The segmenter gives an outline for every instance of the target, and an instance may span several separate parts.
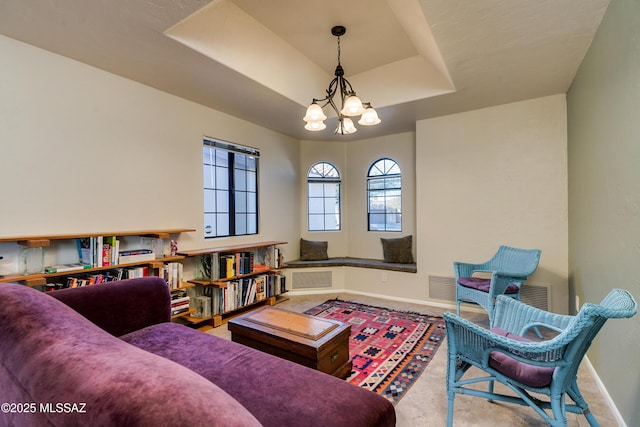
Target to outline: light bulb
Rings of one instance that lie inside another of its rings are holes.
[[[341,114],[347,116],[354,116],[361,115],[365,110],[360,99],[354,94],[348,96],[345,100]]]
[[[354,125],[352,120],[349,118],[344,117],[341,122],[340,120],[338,123],[338,127],[335,132],[337,134],[348,134],[355,133],[357,130]]]
[[[327,127],[326,126],[323,122],[324,121],[308,121],[304,128],[310,131],[319,131],[323,130]]]
[[[381,121],[378,116],[377,113],[374,108],[370,107],[367,107],[361,117],[361,118],[358,122],[359,124],[369,126],[379,124]]]
[[[318,121],[322,121],[328,118],[324,114],[322,108],[314,102],[312,102],[307,109],[306,114],[303,120],[307,122]]]

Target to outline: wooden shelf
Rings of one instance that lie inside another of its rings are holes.
[[[279,269],[269,268],[265,268],[261,269],[255,270],[251,273],[243,274],[235,276],[228,278],[222,278],[214,281],[196,280],[189,280],[189,283],[202,285],[205,286],[214,286],[220,288],[226,288],[228,282],[243,278],[255,276],[256,275],[268,273],[277,271]]]
[[[0,243],[10,242],[14,242],[20,245],[30,247],[50,247],[52,241],[61,240],[74,240],[80,238],[90,238],[102,236],[113,236],[120,237],[131,236],[150,237],[166,239],[173,235],[185,232],[192,232],[196,229],[178,228],[174,229],[165,229],[130,231],[82,233],[72,234],[60,234],[17,236],[10,237],[6,236],[0,236]],[[28,286],[33,287],[41,286],[47,284],[47,279],[62,276],[73,276],[77,275],[130,267],[141,266],[148,266],[153,269],[157,269],[162,267],[166,263],[183,260],[186,256],[176,255],[156,259],[129,263],[124,263],[106,266],[52,273],[43,273],[27,274],[13,273],[0,276],[0,283],[17,282],[22,282]]]
[[[188,310],[182,313],[176,314],[177,315],[172,315],[171,319],[175,319],[183,317],[190,317],[190,313],[191,314],[196,310],[193,308],[189,308]]]
[[[202,255],[225,252],[231,252],[243,250],[247,251],[252,249],[280,245],[285,244],[288,242],[280,241],[268,241],[266,242],[255,243],[249,244],[244,244],[222,247],[211,248],[203,249],[199,249],[184,251],[179,251],[177,255],[189,256],[193,256]]]
[[[39,286],[45,283],[47,278],[50,278],[64,276],[69,276],[94,272],[104,271],[135,266],[141,266],[148,265],[157,268],[157,264],[161,264],[168,262],[178,261],[184,259],[184,256],[171,256],[158,259],[133,263],[115,264],[115,265],[92,268],[72,270],[63,272],[49,273],[42,273],[27,275],[14,274],[6,275],[0,277],[0,283],[5,282],[11,282],[22,281],[27,282],[27,286]],[[45,282],[40,283],[43,279]]]
[[[197,317],[193,317],[189,315],[184,315],[186,316],[180,316],[182,320],[188,321],[189,323],[194,324],[198,324],[204,322],[213,318],[213,316],[209,316],[201,318]],[[190,311],[189,314],[190,314],[194,311]]]
[[[197,230],[193,229],[162,229],[160,230],[124,231],[116,232],[101,232],[87,233],[65,234],[38,235],[26,236],[0,237],[0,242],[25,242],[25,246],[30,244],[26,242],[42,242],[37,246],[48,246],[48,244],[43,244],[47,241],[56,240],[63,240],[87,237],[112,236],[120,237],[131,236],[151,237],[160,238],[168,238],[173,234],[177,234],[185,232],[193,232]]]

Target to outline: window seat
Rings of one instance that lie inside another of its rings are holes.
[[[334,257],[323,260],[316,260],[312,261],[300,260],[295,260],[286,262],[284,268],[302,268],[325,267],[338,267],[342,266],[353,267],[377,269],[413,273],[417,273],[417,263],[411,263],[407,264],[403,263],[390,263],[382,260],[361,258],[343,257]]]

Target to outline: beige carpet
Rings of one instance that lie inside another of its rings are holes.
[[[425,371],[403,398],[396,406],[397,427],[446,426],[447,405],[446,386],[445,382],[447,358],[446,341],[441,346]],[[455,400],[454,427],[539,426],[547,426],[532,409],[523,406],[501,403],[489,403],[483,399],[469,396],[457,395]],[[411,311],[433,315],[441,315],[444,310],[434,307],[404,303],[394,301],[341,293],[306,296],[290,296],[289,300],[278,305],[278,307],[298,312],[303,312],[329,299],[336,298],[398,310]],[[614,427],[618,425],[587,369],[583,365],[579,372],[578,383],[594,415],[602,427]],[[589,426],[583,415],[568,414],[568,427]],[[465,317],[475,322],[487,325],[487,315],[475,313],[464,313]],[[225,324],[219,327],[207,332],[230,340],[230,335]],[[496,384],[496,391],[509,392],[501,389]]]

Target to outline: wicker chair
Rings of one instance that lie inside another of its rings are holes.
[[[487,330],[452,313],[444,313],[447,331],[448,349],[447,389],[448,399],[448,426],[452,427],[455,393],[487,398],[489,402],[496,400],[530,406],[551,426],[567,426],[566,412],[583,414],[591,426],[599,426],[577,386],[577,372],[581,361],[592,341],[607,319],[632,317],[637,311],[637,304],[629,292],[614,288],[599,305],[586,303],[576,316],[553,314],[501,295],[497,299],[491,330]],[[531,341],[522,337],[531,329],[544,327],[558,334],[546,341]],[[498,381],[513,390],[518,397],[494,393],[494,381]],[[489,376],[461,379],[471,366],[477,367]],[[488,382],[488,391],[466,387],[478,382]],[[573,404],[565,401],[566,394],[573,400]],[[531,392],[542,394],[535,398]]]
[[[527,279],[537,268],[541,254],[539,249],[522,249],[506,246],[500,246],[496,254],[489,260],[480,264],[457,262],[453,263],[456,282],[456,294],[457,314],[460,315],[460,306],[461,302],[478,304],[483,307],[491,320],[496,296],[503,294],[520,301],[520,289]],[[484,277],[473,277],[477,273],[490,274],[490,278]]]

